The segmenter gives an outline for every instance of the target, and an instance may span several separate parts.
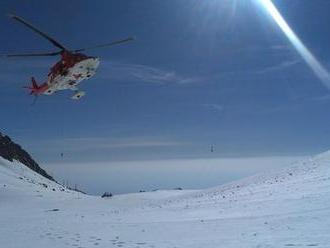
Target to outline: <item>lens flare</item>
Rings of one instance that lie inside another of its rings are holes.
[[[271,0],[258,0],[267,11],[277,24],[292,44],[305,61],[316,75],[327,88],[330,89],[330,74],[302,42],[292,29],[285,20]]]

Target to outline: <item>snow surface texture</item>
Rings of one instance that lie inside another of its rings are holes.
[[[11,163],[0,159],[0,247],[8,248],[65,247],[86,247],[177,248],[187,248],[256,247],[260,248],[281,247],[330,247],[330,152],[294,164],[290,168],[275,172],[268,172],[222,186],[200,191],[159,191],[115,196],[111,198],[104,198],[85,195],[65,189],[61,186],[44,178],[18,163]]]

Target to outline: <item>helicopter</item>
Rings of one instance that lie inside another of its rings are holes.
[[[90,79],[95,74],[100,62],[98,57],[89,56],[82,53],[81,52],[92,49],[109,47],[135,40],[132,37],[108,43],[80,49],[70,50],[65,47],[47,34],[41,31],[21,17],[11,14],[8,16],[29,28],[44,38],[48,40],[51,44],[60,49],[60,51],[35,53],[17,54],[9,54],[4,56],[9,57],[27,57],[50,56],[60,56],[60,60],[50,68],[46,82],[38,84],[34,77],[31,78],[31,85],[23,87],[30,90],[30,95],[34,95],[35,99],[40,95],[51,95],[60,90],[70,90],[74,91],[74,95],[70,98],[77,101],[87,93],[79,90],[78,85],[84,80]]]

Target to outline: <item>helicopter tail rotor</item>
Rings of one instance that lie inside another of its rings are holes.
[[[45,92],[49,87],[47,83],[44,83],[40,85],[38,85],[34,77],[32,77],[31,80],[31,85],[22,87],[30,90],[30,95],[38,96],[39,95]]]
[[[39,87],[34,77],[32,77],[31,80],[31,85],[22,87],[30,90],[31,90],[30,93],[30,95],[37,95],[37,93],[39,89]]]

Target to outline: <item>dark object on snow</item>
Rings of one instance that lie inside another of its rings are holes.
[[[178,188],[174,188],[173,190],[184,190],[180,187],[176,187]]]
[[[87,193],[81,190],[76,187],[74,188],[69,187],[71,186],[66,186],[67,189],[78,192],[83,194],[87,194]]]
[[[12,141],[8,136],[4,135],[0,132],[0,157],[2,157],[7,160],[13,162],[13,160],[16,160],[20,162],[39,174],[53,181],[56,181],[49,175],[48,175],[46,171],[41,168],[40,167],[32,158],[28,153],[17,144]]]
[[[47,212],[56,212],[60,210],[57,208],[49,210],[45,211]]]
[[[48,185],[44,183],[42,183],[40,184],[46,188],[48,188]]]
[[[113,196],[112,193],[106,192],[101,196],[103,198],[108,197],[112,197]]]

